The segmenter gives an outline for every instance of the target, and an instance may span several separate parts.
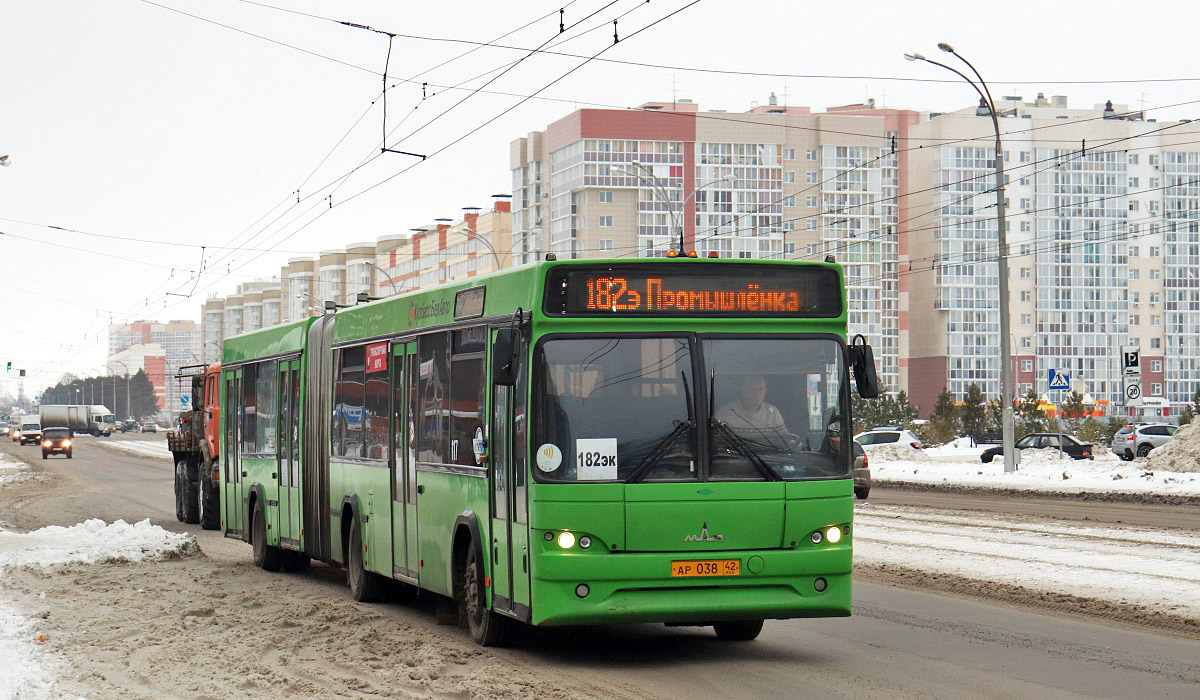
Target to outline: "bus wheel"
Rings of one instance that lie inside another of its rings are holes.
[[[218,485],[214,482],[207,478],[202,478],[200,482],[199,495],[199,522],[204,530],[215,530],[219,528],[220,502]]]
[[[361,525],[357,517],[352,517],[350,526],[347,549],[347,581],[354,599],[359,602],[372,602],[380,599],[383,587],[383,580],[377,575],[365,569],[363,557],[363,548],[361,536]]]
[[[254,563],[261,568],[268,571],[278,571],[282,564],[282,553],[280,549],[268,545],[266,539],[266,525],[264,509],[261,500],[256,500],[252,518],[251,532]]]
[[[741,621],[720,622],[713,625],[718,638],[729,641],[747,641],[755,639],[761,632],[763,625],[763,620],[745,620]]]
[[[471,634],[476,643],[482,646],[503,646],[508,643],[511,637],[514,623],[501,615],[487,609],[485,604],[481,585],[483,578],[481,567],[474,546],[468,546],[461,590],[463,611]]]

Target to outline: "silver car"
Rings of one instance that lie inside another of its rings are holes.
[[[1168,442],[1176,430],[1176,426],[1165,423],[1138,423],[1124,426],[1114,435],[1111,445],[1112,452],[1125,461],[1131,461],[1136,457],[1146,457],[1151,450]]]

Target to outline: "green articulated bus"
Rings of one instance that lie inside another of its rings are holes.
[[[255,563],[267,570],[304,571],[313,559],[344,567],[355,600],[378,599],[388,578],[438,596],[440,620],[465,624],[480,644],[501,644],[524,624],[551,626],[635,622],[713,626],[722,639],[753,639],[768,618],[847,616],[851,611],[852,471],[849,410],[852,385],[867,398],[879,391],[871,348],[859,338],[849,345],[842,268],[832,263],[676,258],[544,262],[356,306],[225,340],[221,370],[222,531],[252,543]]]

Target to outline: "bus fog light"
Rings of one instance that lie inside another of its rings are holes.
[[[820,531],[816,531],[811,534],[811,539],[814,544],[819,544],[823,541],[823,536]]]
[[[547,531],[544,535],[544,539],[547,541],[551,541],[555,538],[552,532]]]
[[[842,536],[841,528],[835,527],[829,527],[825,534],[827,539],[831,544],[835,544],[839,542]]]
[[[592,546],[592,541],[590,537],[585,535],[579,538],[579,545],[581,549],[588,549]]]
[[[568,549],[574,546],[576,540],[574,534],[568,531],[563,531],[558,537],[558,545],[564,549]]]
[[[578,584],[575,589],[575,594],[580,598],[585,598],[590,592],[590,587],[586,584]]]
[[[825,591],[827,587],[827,583],[826,579],[822,578],[817,578],[814,582],[814,588],[817,592],[821,592]]]

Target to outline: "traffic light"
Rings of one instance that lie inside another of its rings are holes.
[[[7,365],[6,372],[11,373],[12,369],[12,362],[8,360]]]

